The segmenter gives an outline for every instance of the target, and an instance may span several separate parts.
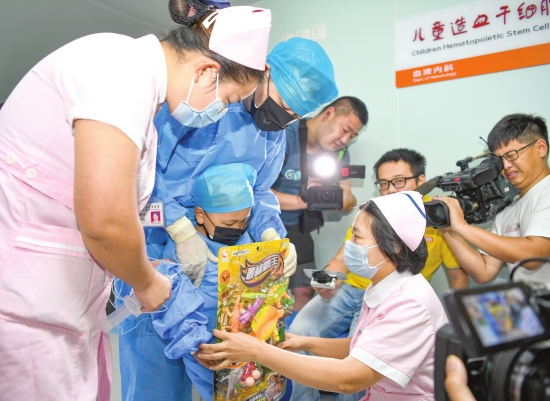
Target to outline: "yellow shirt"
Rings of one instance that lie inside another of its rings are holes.
[[[437,229],[432,227],[427,227],[424,236],[427,245],[428,257],[425,266],[420,272],[429,282],[438,268],[443,262],[447,269],[455,269],[459,267],[459,265],[443,237],[441,232]],[[356,288],[361,288],[365,289],[370,285],[371,280],[365,278],[352,273],[348,273],[346,283]],[[351,239],[352,235],[351,226],[348,231],[344,242]]]

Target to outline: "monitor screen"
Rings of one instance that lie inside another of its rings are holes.
[[[483,346],[488,347],[532,337],[543,334],[545,329],[539,318],[530,304],[521,288],[510,288],[476,294],[463,295],[462,301],[469,318]]]

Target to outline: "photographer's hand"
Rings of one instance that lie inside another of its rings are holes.
[[[447,229],[441,229],[442,232],[449,230],[458,234],[461,234],[463,227],[467,227],[468,225],[465,220],[463,211],[457,199],[448,197],[441,197],[435,196],[434,199],[439,200],[443,202],[447,205],[449,210],[450,220],[451,226]]]
[[[322,184],[320,179],[318,178],[309,178],[308,180],[307,189],[311,188],[312,187],[321,186]]]
[[[446,371],[445,388],[451,401],[476,401],[472,393],[467,384],[467,374],[466,369],[461,359],[454,355],[448,355],[446,362]]]
[[[325,270],[328,271],[341,272],[346,274],[350,272],[349,271],[346,266],[344,260],[344,245],[342,245],[336,255],[329,261],[325,267]],[[342,282],[342,280],[337,280],[336,284],[334,289],[316,289],[317,293],[324,299],[330,299],[336,292],[338,288]]]
[[[342,281],[338,280],[335,284],[335,288],[334,289],[330,289],[316,288],[315,289],[318,295],[324,299],[330,299],[335,293],[339,286]]]

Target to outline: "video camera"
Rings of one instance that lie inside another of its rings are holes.
[[[513,202],[514,198],[519,194],[519,190],[514,187],[500,174],[503,168],[503,161],[498,157],[491,154],[486,158],[475,168],[469,168],[469,163],[475,159],[489,155],[487,150],[459,161],[455,164],[460,167],[460,172],[454,173],[448,173],[434,178],[419,186],[416,191],[424,195],[437,186],[444,191],[453,191],[463,211],[466,222],[470,224],[480,224],[492,220],[500,211]],[[443,201],[436,200],[425,203],[427,226],[441,228],[448,227],[450,223],[449,211],[447,206]]]
[[[321,186],[311,187],[307,189],[306,194],[308,209],[313,210],[339,210],[343,208],[343,191],[339,184],[340,180],[352,178],[365,178],[365,165],[343,165],[332,155],[328,154],[324,154],[314,160],[312,172],[311,176],[321,180]]]
[[[444,294],[444,299],[451,322],[440,329],[436,335],[434,376],[436,401],[445,401],[449,400],[444,387],[446,358],[450,354],[458,355],[464,362],[468,375],[468,385],[477,400],[500,401],[519,401],[550,400],[550,317],[550,291],[544,286],[518,282],[474,289],[450,290]]]

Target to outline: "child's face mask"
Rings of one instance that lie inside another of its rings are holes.
[[[205,228],[208,238],[215,242],[230,246],[235,245],[246,232],[249,225],[249,220],[242,229],[225,227],[216,226],[208,216],[206,212],[203,213],[214,226],[214,233],[212,236]]]

